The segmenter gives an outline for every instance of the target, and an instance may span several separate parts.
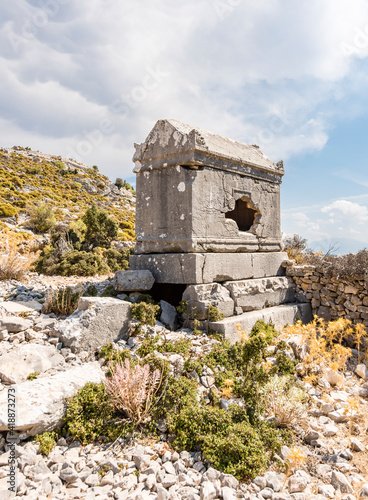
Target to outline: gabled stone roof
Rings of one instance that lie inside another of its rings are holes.
[[[205,166],[234,171],[238,173],[249,174],[249,167],[280,176],[284,174],[282,162],[274,163],[255,145],[251,146],[201,129],[175,120],[159,120],[150,133],[144,143],[135,146],[136,150],[133,159],[136,166],[134,171],[138,172],[142,170],[161,168],[177,165],[198,166]]]

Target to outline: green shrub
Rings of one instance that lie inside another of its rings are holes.
[[[114,440],[121,434],[123,435],[132,430],[132,424],[116,423],[121,419],[111,403],[103,383],[88,383],[69,400],[65,418],[66,430],[83,444],[89,443],[102,436],[106,436],[109,440]]]
[[[99,296],[102,297],[116,297],[119,293],[114,287],[112,284],[110,284],[101,292]]]
[[[109,248],[112,241],[116,239],[118,235],[118,227],[115,221],[109,217],[107,213],[98,209],[96,205],[92,205],[86,212],[82,218],[83,221],[86,227],[85,242],[88,246]]]
[[[112,272],[116,272],[120,270],[129,270],[129,257],[131,253],[130,249],[126,249],[119,251],[114,248],[108,248],[104,253],[104,258],[108,266]]]
[[[216,322],[220,320],[224,319],[225,316],[224,313],[220,313],[217,307],[210,305],[208,308],[208,318],[210,322]]]
[[[55,249],[47,249],[42,251],[35,263],[35,271],[49,275],[72,276],[93,276],[97,274],[108,274],[110,269],[99,254],[85,251],[73,250],[69,251],[58,257]]]
[[[11,204],[7,203],[0,203],[0,217],[15,217],[19,214],[18,213],[17,209],[12,206]]]
[[[31,380],[31,381],[37,378],[38,376],[39,374],[40,376],[40,372],[34,372],[30,373],[27,377],[27,380]]]
[[[33,205],[29,206],[27,210],[30,218],[30,223],[32,227],[35,231],[39,233],[43,233],[47,232],[51,230],[55,227],[56,221],[51,205],[43,203],[37,206]]]
[[[213,467],[235,476],[239,479],[251,479],[267,466],[273,452],[279,450],[283,443],[283,433],[262,423],[251,425],[246,410],[231,404],[228,411],[209,406],[201,407],[197,404],[191,404],[186,406],[174,416],[170,429],[176,436],[174,446],[179,449],[194,450],[201,450],[204,458],[210,461]],[[270,437],[271,430],[273,434],[272,440]]]
[[[83,294],[83,296],[90,297],[95,297],[98,295],[98,291],[95,285],[91,284],[92,285],[89,285]]]
[[[35,436],[35,441],[39,443],[40,445],[40,451],[42,455],[47,455],[52,451],[56,444],[56,441],[58,437],[58,433],[54,431],[55,432],[46,432],[42,434],[38,435]]]
[[[134,333],[137,334],[142,332],[142,326],[145,325],[154,326],[156,322],[156,318],[158,315],[160,310],[160,306],[152,304],[147,303],[142,301],[141,303],[132,304],[131,309],[131,318],[137,320],[138,324],[134,326]]]

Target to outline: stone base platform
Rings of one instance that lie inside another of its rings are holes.
[[[250,332],[254,325],[259,320],[263,320],[267,323],[272,322],[276,328],[282,328],[289,324],[293,324],[297,319],[301,319],[303,323],[307,323],[313,320],[311,306],[309,303],[295,303],[291,304],[285,304],[244,313],[239,315],[229,317],[217,322],[210,322],[208,328],[222,334],[232,343],[234,343],[240,340],[239,331],[245,331]]]
[[[154,276],[156,283],[187,284],[198,284],[269,277],[270,276],[285,276],[285,270],[281,263],[288,260],[287,252],[259,252],[255,253],[181,253],[159,254],[139,254],[130,256],[130,270],[149,270]]]

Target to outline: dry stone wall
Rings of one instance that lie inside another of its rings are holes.
[[[297,298],[301,301],[310,301],[313,313],[327,320],[334,320],[343,317],[352,321],[353,324],[362,323],[368,327],[368,283],[364,280],[346,280],[328,276],[322,271],[311,265],[297,265],[287,269],[287,275],[293,279],[297,287]]]

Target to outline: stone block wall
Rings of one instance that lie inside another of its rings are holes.
[[[315,266],[305,265],[299,265],[287,268],[287,275],[293,279],[297,289],[297,298],[301,301],[310,301],[313,314],[317,315],[327,320],[334,320],[343,317],[352,321],[353,324],[362,323],[368,327],[368,283],[364,280],[344,280],[328,276],[322,271],[318,270]]]

